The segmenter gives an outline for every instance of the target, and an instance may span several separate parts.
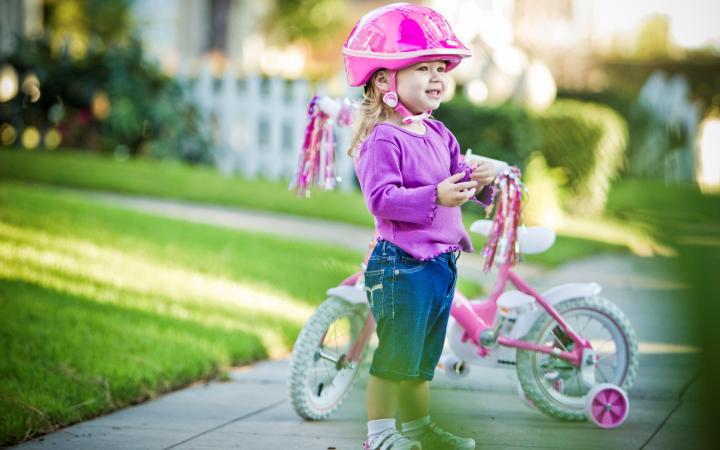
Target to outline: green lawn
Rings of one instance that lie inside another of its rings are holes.
[[[288,190],[289,179],[279,183],[269,182],[261,179],[249,181],[238,177],[225,177],[209,167],[194,167],[175,162],[164,162],[147,159],[135,159],[123,162],[106,157],[74,151],[27,151],[0,147],[0,178],[5,178],[77,188],[102,190],[133,194],[138,194],[262,210],[266,210],[339,221],[369,227],[373,227],[373,221],[365,207],[362,197],[356,193],[344,193],[337,191],[319,191],[313,192],[311,201],[296,196],[294,192]]]
[[[146,195],[293,214],[372,227],[374,222],[366,209],[362,196],[358,191],[348,193],[336,191],[314,191],[311,200],[300,198],[287,189],[287,182],[275,183],[262,180],[247,181],[237,177],[222,177],[210,168],[191,167],[176,163],[166,163],[153,160],[133,160],[121,162],[105,157],[77,152],[59,151],[27,151],[0,148],[0,177],[30,182],[57,185],[76,188],[102,190],[133,194]],[[591,237],[566,234],[560,231],[555,245],[545,254],[528,256],[528,261],[548,266],[556,266],[573,259],[585,257],[602,252],[627,251],[627,247],[621,243],[610,241],[597,234]],[[472,204],[465,207],[464,221],[467,227],[472,221],[483,217],[483,211]],[[480,250],[485,240],[474,234],[473,241],[476,248]]]
[[[363,254],[340,249],[295,242],[262,234],[237,231],[140,214],[46,187],[0,181],[0,344],[4,354],[0,361],[0,445],[18,442],[24,438],[144,400],[201,379],[222,377],[228,367],[288,352],[307,317],[325,297],[325,291],[359,268]],[[478,294],[479,286],[463,280],[460,287],[471,295]]]
[[[325,298],[324,291],[358,269],[362,255],[344,250],[293,242],[272,237],[153,217],[104,206],[69,194],[59,194],[48,188],[35,189],[4,182],[0,184],[0,344],[4,352],[0,362],[0,445],[12,443],[35,434],[137,402],[197,380],[220,376],[227,367],[287,352],[312,308]]]

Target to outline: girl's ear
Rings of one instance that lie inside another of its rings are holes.
[[[383,69],[379,70],[375,76],[373,81],[378,90],[382,93],[385,93],[389,91],[390,87],[389,72]]]

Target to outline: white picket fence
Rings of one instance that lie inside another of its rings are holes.
[[[192,98],[201,112],[206,130],[211,138],[212,149],[218,169],[225,174],[239,174],[248,178],[262,178],[274,181],[289,181],[294,177],[298,161],[298,153],[303,141],[307,118],[307,105],[315,93],[324,94],[323,85],[313,86],[306,80],[289,80],[251,76],[241,79],[236,77],[234,71],[228,68],[220,78],[214,77],[207,65],[190,85]],[[344,190],[354,189],[352,180],[354,175],[352,160],[345,154],[350,137],[350,130],[345,127],[336,127],[337,145],[336,173],[342,180],[339,186]]]

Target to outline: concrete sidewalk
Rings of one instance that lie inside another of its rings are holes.
[[[374,229],[349,224],[273,212],[248,210],[231,207],[149,197],[134,196],[108,192],[86,191],[64,188],[68,191],[74,192],[113,204],[141,212],[198,223],[276,235],[291,239],[300,239],[324,244],[344,247],[365,254],[374,235]],[[461,276],[491,283],[493,278],[486,278],[482,270],[483,262],[476,249],[476,254],[463,254],[459,261],[458,268]],[[537,269],[527,266],[523,268],[525,274],[537,274]]]
[[[479,449],[702,449],[695,439],[699,433],[695,412],[701,392],[697,382],[697,359],[680,306],[686,289],[672,280],[655,261],[630,257],[604,256],[572,263],[551,272],[528,271],[525,275],[539,288],[569,281],[596,281],[604,287],[604,296],[616,303],[629,317],[639,337],[641,356],[638,380],[630,393],[631,411],[627,422],[617,430],[602,430],[587,423],[564,423],[549,418],[525,406],[517,396],[514,370],[472,367],[470,375],[462,380],[451,380],[439,371],[431,391],[432,416],[450,430],[476,438]],[[229,381],[195,385],[149,402],[66,428],[16,447],[22,449],[218,449],[232,448],[266,450],[291,448],[295,450],[358,449],[365,435],[364,376],[344,406],[328,420],[321,422],[304,422],[293,413],[286,392],[287,360],[276,360],[234,370]],[[334,229],[322,222],[322,241],[330,234],[344,235],[345,230]],[[276,226],[295,232],[294,223],[279,221]],[[163,214],[154,202],[148,209]],[[177,202],[166,202],[164,206],[176,208]],[[274,231],[266,225],[263,231]]]

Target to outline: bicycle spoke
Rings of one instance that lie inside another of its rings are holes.
[[[609,379],[602,371],[602,366],[603,368],[602,362],[603,358],[601,358],[596,362],[597,368],[605,378],[606,380],[604,381],[610,381],[610,377]],[[617,365],[613,364],[614,365],[606,365],[605,367],[610,370],[610,371],[614,378]],[[611,355],[606,355],[609,356]]]
[[[587,321],[583,327],[582,330],[579,331],[578,334],[582,335],[585,331],[587,327],[592,320],[592,317],[588,317],[587,320]]]
[[[554,342],[555,342],[560,345],[560,346],[563,350],[564,351],[569,351],[561,341],[560,339],[555,333],[554,329],[550,331],[551,334],[554,338]]]
[[[323,393],[325,388],[335,386],[337,375],[342,369],[338,370],[338,363],[340,359],[346,352],[342,343],[352,345],[352,329],[344,333],[345,328],[352,326],[345,322],[351,319],[348,317],[341,317],[334,321],[330,326],[326,332],[319,349],[319,358],[314,367],[314,386],[319,386],[319,383],[324,383]],[[324,374],[318,379],[317,372]]]
[[[338,322],[342,319],[338,319],[333,325],[333,334],[334,340],[332,344],[333,350],[334,348],[334,353],[339,356],[342,352],[339,348],[339,341],[337,337],[337,331],[339,327],[339,326]]]
[[[578,372],[575,377],[578,387],[578,394],[581,395],[582,395],[583,390],[583,386],[582,382],[580,378],[580,373]]]
[[[596,370],[599,372],[603,379],[603,382],[608,382],[609,380],[609,379],[604,373],[598,364],[597,366],[596,364]]]

